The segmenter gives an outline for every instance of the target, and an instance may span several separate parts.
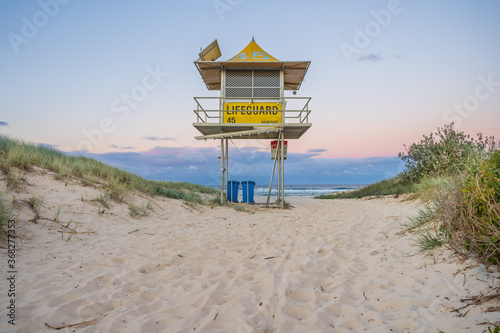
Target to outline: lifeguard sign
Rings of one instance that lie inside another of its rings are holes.
[[[284,207],[284,162],[287,147],[285,139],[298,139],[312,126],[309,122],[309,105],[310,97],[285,97],[284,91],[294,91],[299,90],[311,61],[280,61],[261,48],[252,37],[251,42],[235,56],[225,61],[216,61],[220,55],[216,41],[200,52],[200,60],[194,62],[208,90],[220,90],[220,97],[195,97],[196,104],[196,122],[192,124],[203,135],[194,137],[199,140],[220,139],[221,163],[221,203],[225,197],[224,192],[228,191],[226,185],[229,179],[228,140],[243,139],[258,139],[275,140],[272,158],[275,158],[268,197],[268,206],[274,172],[277,165],[278,175],[278,202]],[[285,149],[275,149],[282,146]]]
[[[248,103],[228,102],[224,104],[224,110],[228,110],[224,114],[223,123],[245,123],[266,124],[266,126],[281,123],[281,118],[282,114],[281,103],[274,103],[262,102]]]

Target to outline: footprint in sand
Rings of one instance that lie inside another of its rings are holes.
[[[154,264],[147,264],[142,266],[138,268],[139,273],[145,274],[149,274],[154,273],[160,271],[161,271],[166,267],[171,265],[169,264],[161,264],[158,263]]]

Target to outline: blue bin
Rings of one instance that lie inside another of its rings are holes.
[[[238,194],[239,186],[240,182],[232,180],[230,180],[229,182],[228,180],[227,193],[227,198],[229,201],[237,203],[238,201]]]
[[[254,203],[254,190],[255,182],[253,181],[243,181],[242,183],[243,199],[242,203]]]

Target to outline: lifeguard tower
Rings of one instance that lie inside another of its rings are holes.
[[[278,143],[272,153],[272,157],[275,161],[272,173],[267,203],[268,207],[276,162],[278,166],[278,206],[284,208],[284,161],[286,157],[286,139],[298,139],[312,126],[309,122],[309,107],[310,97],[284,97],[284,90],[292,90],[294,95],[301,86],[311,61],[280,61],[262,49],[253,38],[251,42],[238,54],[226,61],[215,61],[220,57],[221,53],[216,40],[200,53],[200,59],[194,62],[208,90],[220,90],[220,97],[194,97],[196,104],[196,121],[193,125],[203,135],[194,137],[199,140],[220,139],[221,155],[221,204],[224,200],[229,176],[228,147],[228,139],[259,139],[274,140]]]

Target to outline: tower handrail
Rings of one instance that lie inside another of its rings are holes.
[[[196,115],[196,123],[223,123],[223,115],[227,112],[233,112],[235,111],[221,109],[223,102],[238,102],[242,103],[267,102],[283,103],[284,109],[275,111],[284,113],[284,123],[287,123],[285,119],[296,119],[300,123],[308,123],[308,117],[311,112],[309,108],[309,103],[312,97],[254,97],[250,98],[238,97],[193,97],[197,105],[197,109],[193,110]],[[286,109],[286,100],[304,100],[304,106],[300,109]],[[204,100],[218,100],[219,108],[205,109],[202,102]]]

